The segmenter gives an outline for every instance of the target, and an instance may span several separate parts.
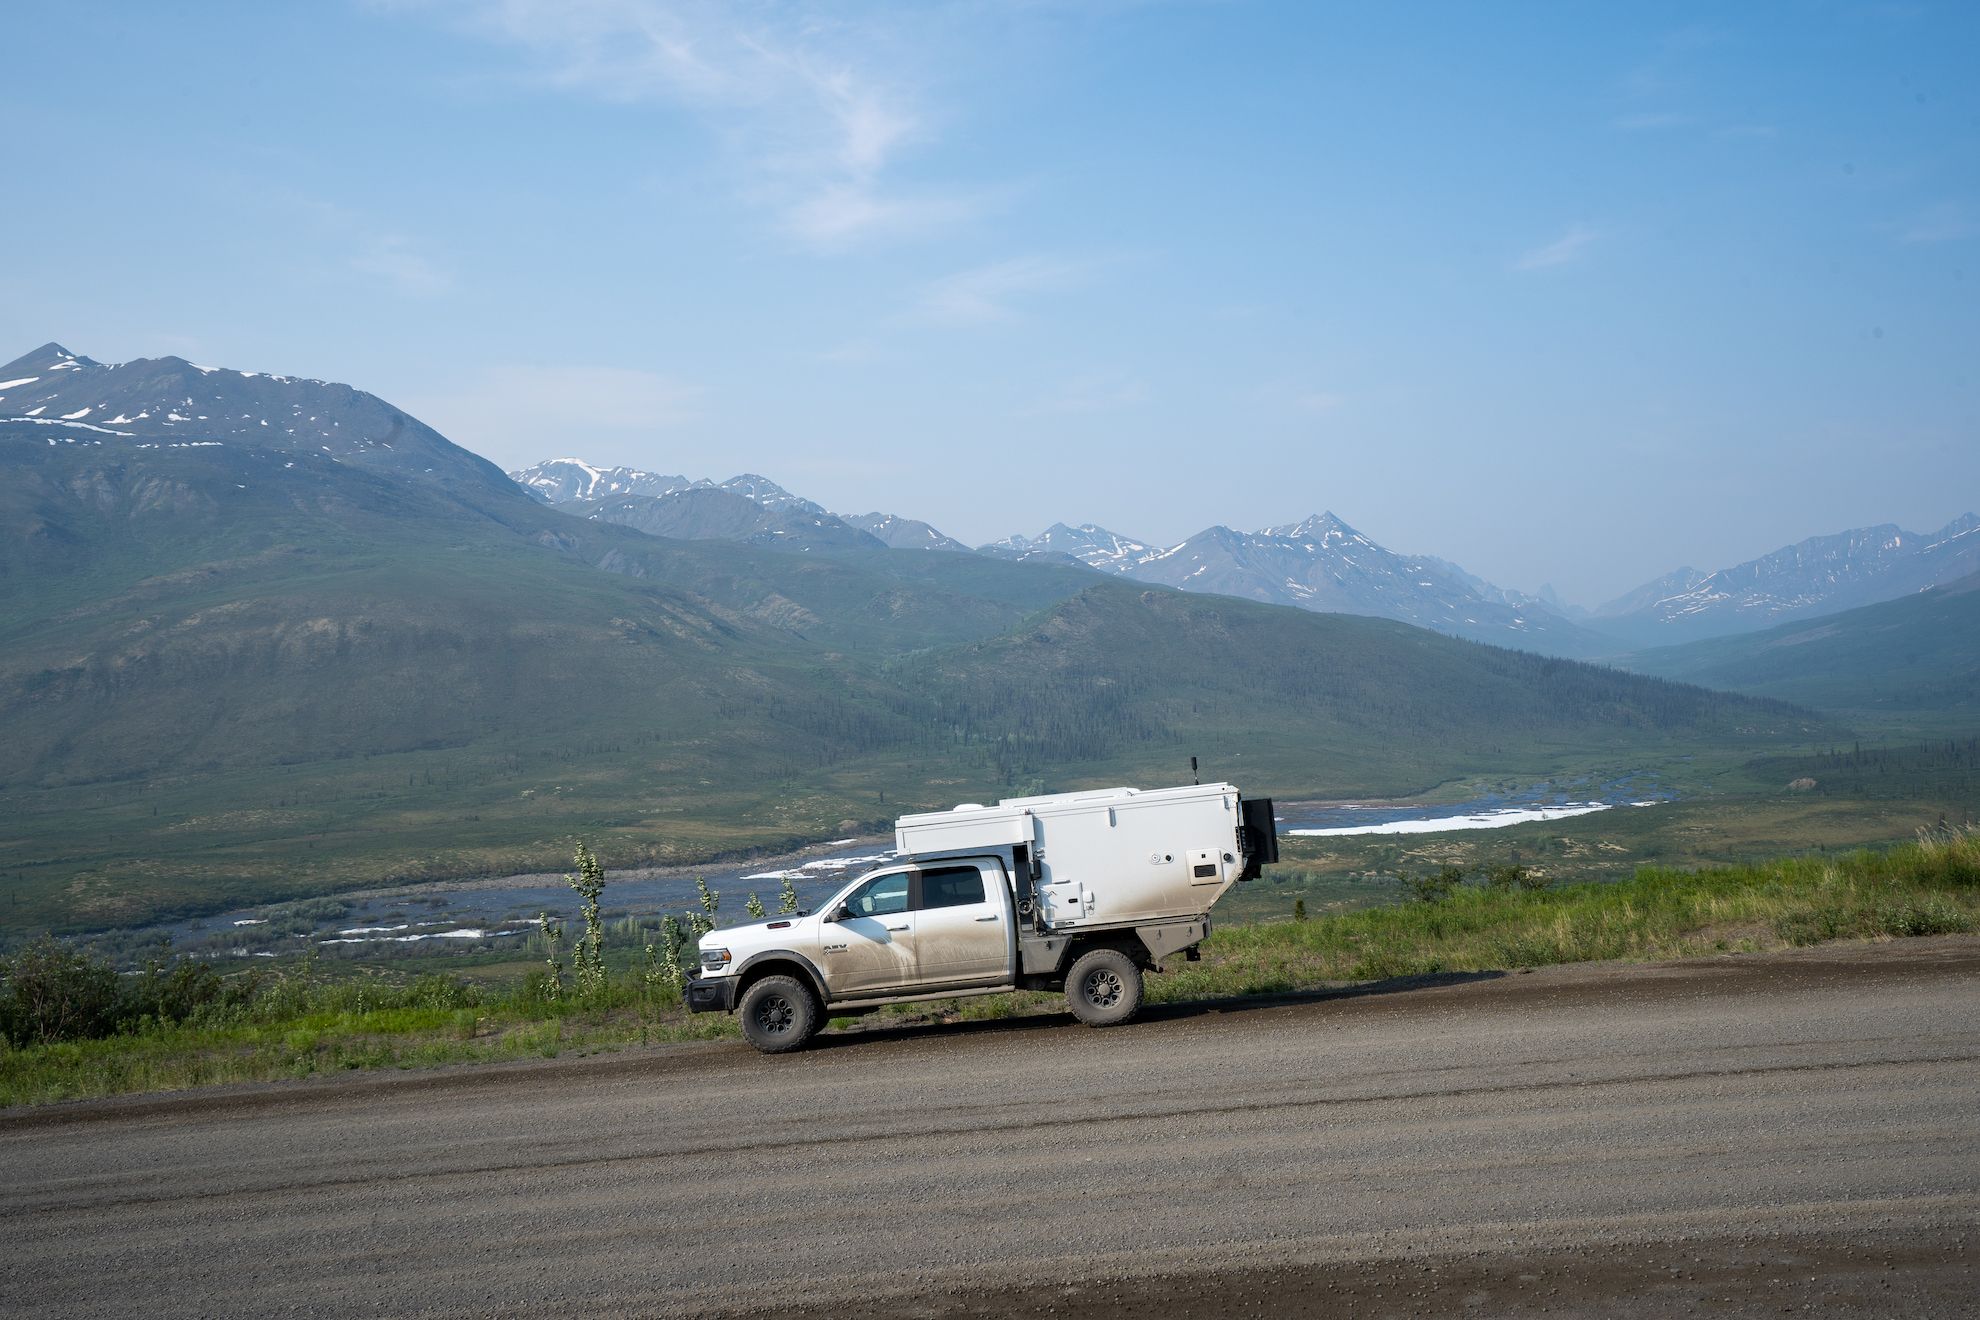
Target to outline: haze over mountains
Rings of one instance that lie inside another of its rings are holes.
[[[1330,511],[1296,523],[1247,533],[1216,525],[1172,546],[1156,546],[1092,524],[1055,524],[1034,537],[1017,534],[976,548],[976,554],[1022,562],[1072,563],[1136,581],[1323,612],[1389,618],[1468,639],[1576,658],[1610,658],[1635,649],[1754,630],[1902,596],[1980,570],[1980,519],[1971,513],[1933,534],[1919,535],[1888,525],[1816,537],[1755,560],[1709,574],[1681,568],[1592,611],[1496,586],[1437,556],[1397,554],[1371,540]],[[839,517],[753,473],[717,483],[558,458],[509,475],[547,501],[662,535],[716,537],[825,549],[852,545],[851,533],[865,531],[894,549],[968,550],[927,523],[888,513]],[[809,521],[706,516],[695,506],[707,489],[747,495],[772,512],[803,511]],[[599,504],[592,491],[624,495],[616,504]]]
[[[1019,787],[1172,778],[1193,754],[1214,774],[1242,770],[1258,792],[1405,793],[1463,774],[1547,774],[1570,752],[1608,756],[1681,745],[1770,746],[1826,726],[1801,709],[1461,641],[1389,620],[1317,613],[1121,580],[1070,558],[903,551],[757,476],[716,484],[574,472],[555,505],[377,397],[344,386],[197,366],[171,357],[106,366],[49,345],[0,371],[0,794],[18,921],[81,925],[398,879],[535,869],[558,863],[574,833],[610,843],[619,865],[821,838],[923,806]],[[1297,527],[1266,538],[1379,562],[1366,544]],[[925,541],[927,532],[882,518],[887,532]],[[666,538],[625,524],[667,517]]]
[[[1592,616],[1603,629],[1625,639],[1650,644],[1758,630],[1793,619],[1813,617],[1899,597],[1958,580],[1980,568],[1980,518],[1970,512],[1932,534],[1911,533],[1891,524],[1814,537],[1749,562],[1708,574],[1684,567],[1597,609]]]

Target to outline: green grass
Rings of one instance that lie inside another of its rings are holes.
[[[281,976],[249,1003],[195,1013],[183,1022],[147,1018],[106,1037],[11,1046],[0,1035],[0,1106],[139,1092],[177,1090],[217,1084],[299,1078],[362,1069],[427,1067],[445,1064],[605,1052],[648,1043],[736,1037],[730,1017],[685,1014],[675,990],[642,985],[637,975],[622,976],[597,1000],[548,1002],[534,983],[489,984],[423,976],[394,984],[366,978],[321,979],[310,968]]]
[[[1622,882],[1579,884],[1535,892],[1508,892],[1467,885],[1442,902],[1396,904],[1311,920],[1223,928],[1206,944],[1204,960],[1151,983],[1158,1002],[1218,995],[1280,992],[1320,985],[1435,973],[1497,970],[1596,960],[1654,960],[1809,944],[1826,940],[1972,932],[1980,928],[1980,834],[1959,830],[1884,851],[1805,857],[1695,871],[1648,866]]]
[[[1503,970],[1591,960],[1664,959],[1834,941],[1980,931],[1980,831],[1949,829],[1891,849],[1696,870],[1644,867],[1625,880],[1513,893],[1466,885],[1446,900],[1370,907],[1310,919],[1221,926],[1204,945],[1202,962],[1177,964],[1148,983],[1152,1003],[1275,993],[1432,973]],[[731,1018],[685,1014],[672,990],[644,987],[628,973],[599,1004],[547,1003],[535,985],[481,986],[429,976],[396,985],[372,980],[315,981],[308,968],[278,977],[267,993],[242,1006],[177,1023],[150,1020],[103,1039],[8,1047],[0,1055],[0,1104],[18,1104],[385,1067],[401,1068],[611,1050],[660,1041],[733,1037]],[[1061,1009],[1055,996],[1017,995],[895,1007],[876,1018],[879,1024],[981,1019]]]

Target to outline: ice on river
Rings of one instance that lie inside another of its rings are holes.
[[[1501,828],[1519,824],[1549,821],[1612,809],[1615,804],[1587,802],[1538,807],[1497,809],[1456,816],[1425,819],[1394,820],[1378,823],[1325,828],[1296,828],[1284,832],[1290,835],[1314,837],[1384,834],[1393,835]],[[1631,806],[1652,806],[1654,802],[1634,802]]]

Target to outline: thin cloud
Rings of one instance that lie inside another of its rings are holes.
[[[1344,401],[1344,396],[1336,392],[1321,390],[1296,391],[1290,402],[1295,409],[1310,414],[1320,414],[1332,412],[1340,407]]]
[[[1672,129],[1686,126],[1693,122],[1688,115],[1667,112],[1646,112],[1623,115],[1612,121],[1614,127],[1627,132],[1646,132]]]
[[[1959,240],[1970,236],[1976,232],[1975,223],[1964,207],[1950,203],[1943,203],[1929,208],[1898,231],[1899,241],[1908,244],[1933,244]]]
[[[444,390],[405,400],[405,406],[451,439],[506,466],[520,466],[562,452],[597,452],[599,448],[620,449],[697,419],[703,392],[694,385],[651,371],[586,364],[519,364],[480,370],[459,379]]]
[[[383,235],[368,240],[362,250],[348,259],[350,270],[374,278],[404,293],[427,296],[445,292],[452,284],[451,277],[431,260],[414,249],[408,239],[395,235]]]
[[[927,323],[960,327],[978,326],[1015,320],[1019,315],[1019,303],[1033,295],[1061,290],[1079,284],[1091,270],[1091,263],[1034,254],[962,271],[930,282],[921,290],[911,319]]]
[[[778,227],[808,245],[830,248],[871,237],[937,228],[974,213],[976,199],[906,188],[890,176],[905,151],[933,139],[932,117],[908,90],[909,79],[874,71],[860,61],[892,46],[890,33],[875,26],[820,20],[802,10],[769,5],[737,6],[713,0],[407,0],[404,6],[442,13],[475,36],[526,52],[538,83],[570,93],[623,104],[668,103],[698,115],[727,146],[745,173],[744,197],[770,210]]]
[[[1118,412],[1144,404],[1150,398],[1146,383],[1132,373],[1121,371],[1088,372],[1072,379],[1051,394],[1021,411],[1019,415],[1092,414]]]
[[[1550,268],[1571,264],[1582,260],[1588,248],[1598,237],[1597,231],[1585,225],[1575,224],[1553,241],[1522,253],[1513,263],[1515,270],[1526,271]]]

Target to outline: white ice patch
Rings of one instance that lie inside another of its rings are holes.
[[[1609,810],[1613,804],[1601,803],[1572,803],[1557,807],[1525,808],[1507,808],[1461,816],[1393,821],[1362,826],[1295,829],[1285,831],[1292,836],[1325,837],[1359,835],[1393,835],[1501,828],[1519,824],[1549,821]]]
[[[63,420],[78,420],[88,415],[92,410],[92,406],[87,406],[69,414],[60,415]]]
[[[388,942],[416,942],[434,939],[452,939],[475,940],[517,935],[521,932],[512,930],[490,931],[477,928],[462,928],[448,931],[396,936],[357,936],[321,940],[321,944],[351,944],[377,941]],[[405,929],[397,927],[380,929]]]
[[[263,925],[267,924],[268,919],[243,919],[235,920],[232,924],[237,927],[246,927]]]
[[[21,417],[0,417],[0,422],[54,426],[75,429],[116,436],[129,437],[135,433],[114,430],[88,423],[73,420],[44,418],[34,415],[42,411],[38,408]]]
[[[40,379],[39,375],[23,378],[18,378],[6,381],[0,383],[0,390],[3,390],[32,383]]]

